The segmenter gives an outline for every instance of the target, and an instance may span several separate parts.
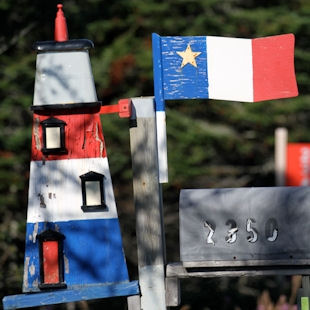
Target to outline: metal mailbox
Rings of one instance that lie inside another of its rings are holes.
[[[206,266],[215,264],[232,266],[269,264],[274,265],[308,265],[310,261],[310,244],[309,240],[310,232],[310,187],[263,187],[261,188],[237,188],[215,189],[190,189],[182,190],[180,196],[180,254],[183,265],[189,267],[197,266],[197,262],[206,262]]]

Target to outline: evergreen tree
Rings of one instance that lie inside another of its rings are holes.
[[[223,1],[209,0],[181,0],[151,1],[135,0],[130,1],[68,0],[64,3],[70,38],[89,38],[95,43],[95,49],[90,52],[96,86],[99,100],[106,104],[115,104],[119,98],[153,95],[151,33],[155,32],[161,35],[212,35],[251,38],[293,32],[296,38],[295,63],[300,96],[296,98],[257,103],[226,102],[206,100],[169,102],[167,106],[169,178],[169,184],[164,185],[164,202],[168,261],[178,261],[178,222],[177,217],[179,188],[193,188],[251,186],[274,186],[274,129],[280,126],[288,127],[290,142],[310,141],[308,130],[310,119],[310,49],[308,41],[310,34],[310,2],[303,0],[290,1],[278,0],[274,1],[236,0]],[[0,284],[1,296],[20,292],[22,278],[31,137],[31,111],[35,66],[35,54],[30,50],[34,41],[53,40],[53,28],[57,1],[23,0],[17,1],[0,1],[0,15],[3,25],[0,37],[0,98],[0,209]],[[131,184],[131,164],[127,121],[111,116],[103,116],[102,120],[123,234],[125,251],[132,274],[136,276],[136,249],[133,240],[135,231]],[[212,309],[224,309],[223,301],[220,307],[211,299],[222,290],[219,286],[214,295],[203,294],[199,300],[191,300],[187,294],[184,299],[195,309],[203,309],[202,303]],[[197,289],[201,282],[186,285],[188,291]],[[207,292],[213,289],[203,284]],[[251,279],[246,285],[254,285]]]

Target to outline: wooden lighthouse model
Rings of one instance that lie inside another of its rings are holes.
[[[97,98],[91,68],[88,50],[93,47],[93,43],[87,39],[75,40],[68,40],[66,23],[62,9],[62,5],[58,5],[55,32],[55,41],[36,42],[34,46],[37,56],[33,107],[33,124],[28,207],[27,218],[23,292],[27,293],[38,292],[42,294],[24,294],[23,305],[27,304],[31,295],[37,298],[28,305],[55,303],[88,299],[137,294],[139,290],[136,282],[129,282],[127,268],[122,246],[121,235],[100,117],[104,110]],[[15,299],[8,297],[4,308],[18,307],[16,294]],[[47,302],[44,293],[49,293]]]

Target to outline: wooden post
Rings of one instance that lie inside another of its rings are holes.
[[[275,132],[275,176],[276,186],[286,186],[285,182],[286,182],[285,178],[286,164],[286,158],[287,138],[288,134],[286,128],[277,128]]]
[[[179,278],[175,277],[171,277],[173,278],[166,278],[166,303],[168,307],[174,307],[179,306],[181,301],[180,290],[180,282]]]
[[[154,103],[153,97],[141,97],[139,98],[132,98],[132,115],[130,133],[131,154],[132,158],[134,203],[136,212],[136,229],[138,253],[138,261],[139,281],[141,293],[141,309],[146,310],[161,310],[166,309],[165,296],[165,275],[164,271],[165,261],[165,252],[162,210],[162,202],[161,187],[159,183],[159,177],[156,141],[156,125]]]
[[[128,296],[127,299],[128,310],[140,310],[141,308],[141,302],[140,295],[131,295],[133,296]]]

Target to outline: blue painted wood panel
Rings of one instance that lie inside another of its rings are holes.
[[[61,232],[65,237],[63,242],[64,254],[64,279],[68,288],[86,284],[92,284],[113,283],[128,281],[128,275],[126,263],[122,247],[122,242],[118,219],[83,220],[49,223],[27,223],[26,240],[25,267],[23,289],[24,292],[28,292],[39,291],[38,286],[40,280],[39,247],[37,235],[47,229],[51,229]]]
[[[3,302],[3,309],[5,310],[25,308],[39,306],[63,303],[73,302],[83,300],[99,299],[104,298],[110,297],[125,296],[135,295],[139,294],[139,286],[137,281],[133,281],[131,282],[127,282],[115,284],[103,285],[98,285],[86,286],[75,289],[71,289],[40,293],[26,294],[15,295],[4,297]]]
[[[207,36],[171,37],[161,37],[154,33],[152,37],[153,51],[154,90],[156,105],[156,111],[165,111],[165,100],[180,99],[186,99],[209,98],[208,87],[207,47]],[[200,53],[195,59],[196,66],[188,63],[182,67],[183,58],[177,53],[185,52],[188,47],[188,45],[193,53]]]
[[[193,37],[161,37],[162,71],[163,69],[163,80],[164,98],[168,100],[171,99],[185,99],[208,98],[208,84],[207,61],[207,41],[205,36],[197,36]],[[201,53],[195,58],[196,66],[189,63],[182,67],[181,67],[183,59],[177,52],[185,52],[189,45],[193,53],[197,52]]]

